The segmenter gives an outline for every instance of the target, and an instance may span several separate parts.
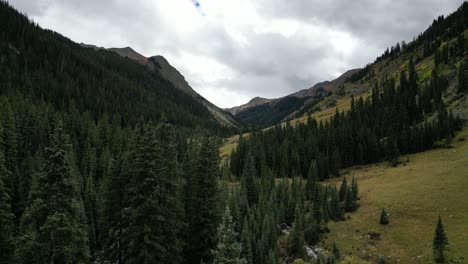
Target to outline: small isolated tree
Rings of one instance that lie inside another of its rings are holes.
[[[380,223],[381,225],[385,225],[389,224],[388,214],[386,213],[385,209],[382,209],[381,215],[380,218]]]
[[[341,255],[338,248],[336,244],[336,242],[334,242],[333,245],[332,253],[333,253],[334,258],[338,260],[339,258],[340,260]]]
[[[303,216],[301,210],[298,208],[296,208],[295,220],[294,221],[292,230],[289,236],[290,251],[291,255],[298,257],[304,256],[305,254],[304,246],[305,244],[304,232],[303,221]]]
[[[378,264],[385,264],[385,261],[384,256],[380,255],[378,258]]]
[[[212,254],[214,258],[213,263],[216,264],[248,264],[245,258],[241,257],[242,251],[241,243],[238,242],[237,237],[238,235],[234,227],[234,223],[232,217],[230,213],[229,205],[227,205],[220,225],[218,228],[218,243],[215,250],[212,250]]]
[[[434,258],[437,263],[443,263],[445,259],[444,254],[444,250],[445,252],[447,245],[448,247],[448,239],[445,232],[440,215],[438,221],[433,242],[433,248]]]

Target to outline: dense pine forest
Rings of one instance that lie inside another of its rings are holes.
[[[343,170],[352,166],[387,161],[394,167],[401,162],[400,155],[448,146],[464,122],[447,109],[448,78],[457,78],[457,96],[465,96],[468,91],[468,42],[463,35],[468,27],[468,5],[466,1],[452,16],[438,18],[429,29],[405,47],[393,47],[376,60],[390,60],[400,56],[408,56],[406,68],[391,76],[384,76],[374,84],[369,98],[352,99],[350,111],[338,111],[331,119],[318,122],[313,118],[296,126],[279,124],[267,130],[254,131],[247,137],[240,136],[239,143],[228,160],[219,158],[220,137],[239,132],[218,123],[201,103],[175,88],[173,84],[138,63],[110,51],[84,47],[55,32],[42,29],[2,0],[0,4],[0,209],[0,263],[188,263],[218,263],[257,264],[291,263],[300,258],[319,263],[338,263],[342,258],[339,245],[335,244],[328,250],[317,251],[313,248],[330,232],[329,223],[348,220],[349,213],[360,209],[359,181],[354,178],[342,178],[339,185],[320,182],[341,175]],[[421,82],[414,63],[432,55],[436,66],[428,81]],[[442,224],[439,220],[437,241],[433,242],[443,260],[446,239]],[[371,64],[348,79],[354,82],[368,77],[373,70]],[[457,68],[456,76],[445,76],[443,65]],[[388,223],[386,212],[382,209],[382,217]]]

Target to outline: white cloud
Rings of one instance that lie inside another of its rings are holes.
[[[446,1],[442,0],[415,0],[383,1],[361,0],[352,1],[340,0],[321,1],[317,0],[296,0],[292,1],[276,0],[197,0],[108,0],[104,1],[88,0],[10,0],[11,4],[26,13],[42,26],[59,32],[75,41],[107,47],[119,47],[130,46],[146,56],[163,55],[183,74],[194,89],[218,106],[228,107],[247,102],[254,96],[269,97],[279,97],[311,86],[317,82],[333,78],[352,68],[361,67],[375,59],[386,47],[404,39],[409,40],[427,27],[436,16],[454,11],[463,0]]]

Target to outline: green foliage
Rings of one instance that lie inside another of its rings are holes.
[[[162,123],[155,129],[147,125],[139,125],[137,129],[136,149],[130,160],[131,175],[130,186],[129,214],[132,220],[125,233],[126,242],[129,246],[126,261],[130,263],[180,263],[182,244],[180,236],[182,209],[179,200],[177,181],[178,180],[177,155],[173,127]]]
[[[5,186],[4,181],[5,179],[9,179],[9,171],[5,167],[5,161],[4,156],[2,151],[0,149],[0,247],[1,251],[0,256],[0,263],[11,263],[12,258],[12,254],[14,250],[14,215],[12,212],[11,199],[10,195],[11,191]],[[1,125],[0,130],[1,132]]]
[[[445,259],[444,252],[449,244],[448,241],[441,218],[439,217],[433,241],[433,248],[434,260],[438,263],[444,263]]]
[[[382,209],[380,217],[380,221],[379,221],[381,225],[385,225],[389,224],[388,214],[386,213],[385,209]]]
[[[45,149],[45,165],[39,176],[38,174],[31,191],[31,202],[21,220],[21,231],[17,251],[17,257],[21,263],[41,263],[45,262],[58,263],[80,263],[87,262],[89,258],[83,205],[80,195],[77,175],[73,173],[72,164],[71,147],[69,137],[65,132],[61,121],[58,121],[53,132],[50,136],[50,146]]]
[[[304,248],[305,244],[304,233],[303,219],[303,215],[302,211],[298,208],[297,207],[295,216],[295,220],[293,224],[292,230],[289,237],[289,251],[292,256],[298,257],[302,257],[306,255],[306,253]]]
[[[334,241],[332,251],[333,255],[335,258],[336,259],[340,259],[341,255],[337,246],[335,242]]]
[[[458,92],[461,93],[466,93],[468,90],[468,64],[467,59],[465,59],[460,62],[460,63],[458,71]]]
[[[218,243],[214,251],[212,249],[213,261],[214,264],[245,264],[248,262],[243,258],[241,256],[242,248],[241,244],[237,240],[237,233],[234,228],[234,223],[230,213],[229,205],[228,207],[227,205],[220,225],[218,228],[218,231],[217,235],[218,239]]]

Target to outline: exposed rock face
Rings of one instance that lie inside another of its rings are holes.
[[[255,97],[252,99],[247,103],[240,106],[230,108],[226,109],[229,112],[234,115],[235,115],[239,112],[246,110],[253,107],[267,103],[276,100],[274,99],[268,99],[259,97]]]
[[[128,46],[124,48],[111,48],[110,50],[115,52],[121,56],[130,58],[145,66],[159,74],[162,77],[172,83],[174,87],[182,91],[195,98],[205,105],[205,106],[217,121],[226,126],[231,127],[238,127],[239,124],[235,118],[229,113],[219,108],[207,100],[195,91],[189,84],[181,73],[175,68],[162,56],[153,56],[148,58],[138,53]]]
[[[127,47],[123,48],[110,48],[109,50],[113,51],[122,56],[122,57],[126,57],[136,61],[144,65],[145,65],[148,63],[148,59],[144,56],[138,53],[131,48],[130,47]]]

